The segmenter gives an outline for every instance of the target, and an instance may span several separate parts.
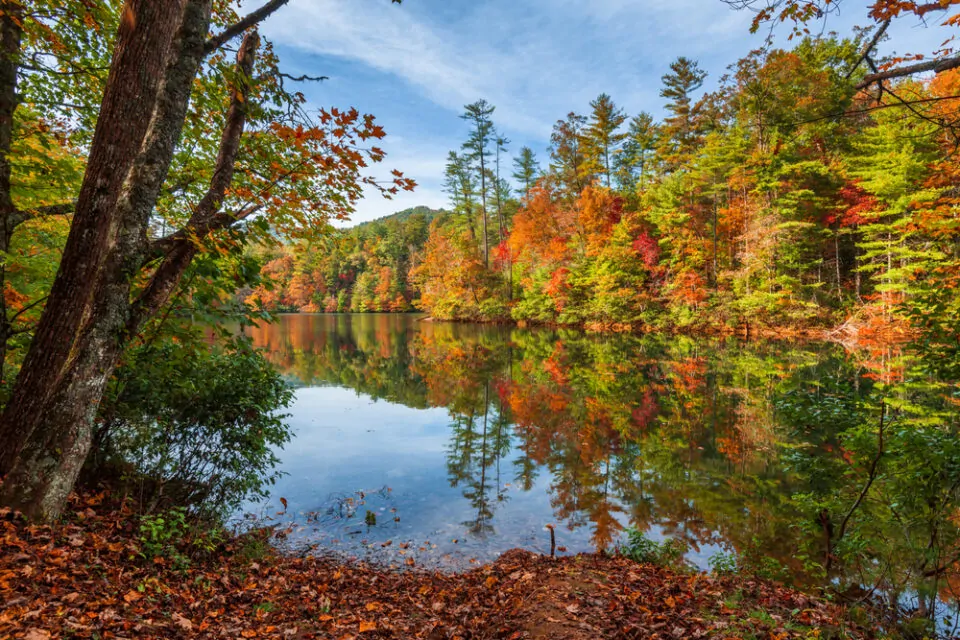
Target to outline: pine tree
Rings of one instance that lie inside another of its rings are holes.
[[[528,147],[525,146],[520,149],[519,155],[513,161],[514,169],[513,178],[519,182],[522,188],[517,190],[517,193],[522,196],[526,195],[534,185],[541,170],[534,151]]]
[[[642,190],[646,185],[646,179],[651,170],[653,152],[658,142],[659,127],[648,112],[642,112],[630,120],[629,128],[621,152],[617,157],[617,178],[620,188],[626,191],[633,191],[638,184]]]
[[[592,112],[583,137],[586,160],[592,174],[602,174],[605,178],[606,187],[610,188],[613,169],[616,157],[628,134],[618,131],[627,119],[626,114],[619,108],[615,104],[608,94],[603,93],[590,103]]]
[[[489,244],[487,225],[488,221],[487,206],[487,158],[490,154],[489,145],[494,132],[493,124],[491,118],[495,108],[484,99],[480,99],[476,102],[465,106],[465,111],[461,118],[471,123],[473,128],[467,141],[463,146],[470,161],[476,164],[480,179],[481,187],[480,192],[481,200],[482,242],[485,266],[489,265]]]
[[[498,227],[498,234],[499,242],[502,243],[505,239],[505,231],[503,215],[503,206],[502,191],[500,188],[501,179],[500,174],[500,163],[501,153],[508,151],[507,146],[510,142],[507,138],[496,132],[495,147],[496,145],[495,166],[495,184],[494,182],[497,211]]]
[[[583,142],[584,130],[587,120],[585,116],[570,112],[564,120],[559,120],[555,123],[551,137],[551,170],[564,188],[568,199],[575,199],[592,179],[586,160]]]
[[[696,120],[697,109],[692,103],[692,94],[702,86],[707,74],[699,68],[698,63],[685,57],[680,57],[670,65],[670,72],[662,77],[664,85],[659,95],[669,101],[664,107],[672,114],[664,121],[661,152],[670,170],[677,168],[693,151],[699,136]]]

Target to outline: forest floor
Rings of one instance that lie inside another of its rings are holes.
[[[520,550],[509,551],[495,562],[458,575],[415,569],[392,571],[329,559],[293,557],[274,551],[263,534],[232,538],[199,552],[190,536],[174,539],[152,558],[132,503],[119,504],[100,494],[72,498],[70,510],[62,523],[52,527],[29,525],[9,510],[0,510],[0,638],[337,638],[517,639],[522,638],[722,638],[759,639],[876,637],[867,629],[851,624],[844,608],[769,582],[742,578],[721,578],[638,564],[620,556],[584,555],[554,559]],[[162,527],[151,534],[155,544],[165,541]]]

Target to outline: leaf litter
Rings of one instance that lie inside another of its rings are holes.
[[[269,532],[262,531],[231,538],[201,558],[179,567],[166,557],[144,558],[137,534],[139,517],[133,503],[112,503],[102,495],[72,498],[66,521],[55,526],[32,526],[10,510],[0,510],[0,638],[35,640],[50,638],[323,638],[363,640],[376,638],[477,639],[569,638],[574,639],[619,638],[766,638],[778,640],[818,637],[875,638],[873,631],[850,623],[844,608],[771,582],[742,578],[722,578],[640,564],[616,555],[590,554],[555,559],[518,549],[506,552],[496,561],[459,574],[413,568],[400,571],[332,558],[293,556],[261,544]],[[254,558],[250,547],[261,549]]]

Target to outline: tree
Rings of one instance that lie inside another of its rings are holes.
[[[102,82],[104,73],[95,71],[109,64],[109,48],[96,35],[116,27],[116,13],[110,2],[66,7],[55,0],[37,0],[28,7],[22,1],[8,0],[0,3],[0,184],[0,251],[6,258],[0,266],[0,291],[6,293],[12,285],[6,276],[18,267],[11,252],[16,252],[15,235],[34,224],[59,224],[72,210],[69,196],[79,184],[83,166],[78,147],[88,141],[81,135],[76,135],[63,123],[68,120],[87,126],[97,110],[88,90]],[[0,364],[6,367],[9,342],[20,339],[32,330],[43,296],[38,295],[17,308],[8,308],[6,295],[0,295]]]
[[[626,133],[618,132],[620,128],[627,119],[626,115],[623,110],[617,107],[608,94],[603,93],[590,103],[592,110],[584,135],[584,144],[586,152],[587,160],[591,168],[591,173],[602,174],[605,178],[606,186],[610,189],[613,170],[618,153],[623,142],[627,137]]]
[[[642,190],[646,185],[646,177],[650,169],[652,152],[656,149],[658,141],[658,132],[659,128],[649,113],[643,112],[631,119],[622,150],[617,159],[617,178],[621,188],[625,190],[632,190],[638,183]]]
[[[534,185],[540,172],[540,168],[534,151],[525,145],[520,150],[519,154],[513,161],[514,169],[513,178],[520,183],[522,189],[518,189],[518,193],[522,196],[526,195]]]
[[[696,110],[692,103],[692,94],[701,87],[707,74],[699,68],[697,62],[685,57],[680,57],[670,65],[670,72],[662,77],[664,85],[659,94],[669,102],[664,106],[671,115],[664,120],[662,141],[663,147],[662,154],[669,168],[675,168],[693,151],[699,134],[695,120]]]
[[[555,123],[551,137],[551,143],[550,152],[552,161],[551,169],[565,189],[568,198],[574,199],[592,179],[589,168],[587,164],[583,142],[584,130],[587,118],[570,111],[565,120],[559,120]]]
[[[266,229],[270,222],[291,233],[308,229],[331,216],[346,216],[361,194],[360,183],[375,181],[362,174],[367,162],[383,160],[383,152],[376,148],[357,152],[363,141],[385,135],[372,119],[353,110],[321,112],[319,124],[296,119],[298,98],[283,91],[272,53],[263,54],[255,25],[287,2],[274,0],[240,20],[229,6],[219,4],[215,22],[212,0],[159,3],[146,0],[127,0],[120,11],[121,18],[87,156],[86,171],[73,207],[73,219],[54,284],[22,368],[0,420],[0,472],[7,473],[0,492],[0,502],[41,521],[58,515],[90,450],[97,411],[106,384],[127,344],[169,299],[194,257],[223,231],[259,213],[264,217],[247,225]],[[167,180],[179,175],[183,136],[197,122],[220,123],[219,136],[205,136],[196,153],[211,151],[211,164],[202,181],[179,190]],[[0,74],[0,95],[13,95],[22,57],[16,51],[17,20],[5,21],[5,64],[16,66]],[[166,236],[150,240],[151,216],[179,221],[179,229]],[[243,36],[233,65],[220,50],[227,41]],[[254,166],[274,168],[235,175],[237,161],[242,155]],[[414,186],[399,174],[389,192]],[[210,38],[213,22],[229,25]],[[176,193],[188,194],[179,200],[169,199]]]
[[[504,242],[505,238],[505,229],[503,215],[503,203],[502,199],[503,189],[501,189],[500,162],[501,153],[508,150],[507,145],[511,142],[506,138],[497,132],[495,142],[496,147],[495,168],[495,191],[497,208],[498,224],[498,232],[499,242]]]
[[[481,188],[480,193],[481,198],[482,242],[485,266],[489,266],[489,255],[487,221],[487,169],[486,160],[490,152],[488,146],[491,138],[494,134],[493,124],[490,118],[496,108],[485,100],[481,99],[474,103],[465,106],[465,111],[461,118],[470,122],[473,128],[467,141],[463,146],[470,161],[478,164]]]

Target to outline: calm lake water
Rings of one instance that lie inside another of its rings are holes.
[[[910,528],[901,542],[893,542],[904,524],[881,520],[911,517],[907,500],[931,482],[921,473],[912,485],[877,479],[841,540],[824,541],[839,529],[838,515],[847,511],[867,479],[879,412],[870,401],[880,387],[892,408],[893,378],[903,378],[897,354],[885,348],[849,353],[836,344],[751,343],[659,336],[590,335],[581,332],[425,322],[413,315],[286,315],[276,323],[251,329],[253,341],[298,389],[289,420],[295,437],[280,455],[286,476],[275,485],[269,505],[250,505],[248,510],[290,525],[287,544],[392,564],[459,568],[490,560],[514,546],[549,553],[548,525],[554,525],[561,554],[613,548],[631,527],[655,539],[678,538],[689,545],[688,559],[703,569],[720,553],[798,582],[847,579],[865,585],[864,568],[887,558],[888,570],[875,578],[900,593],[918,589],[916,579],[932,566],[909,554],[921,553],[931,535],[941,544],[956,540],[956,525],[951,525],[956,485],[935,495],[945,501],[940,522],[927,510],[931,530]],[[859,566],[840,569],[831,557],[855,542]],[[920,468],[932,459],[920,441],[910,445]],[[912,391],[899,393],[915,407],[925,406]],[[937,456],[954,455],[937,442]]]

